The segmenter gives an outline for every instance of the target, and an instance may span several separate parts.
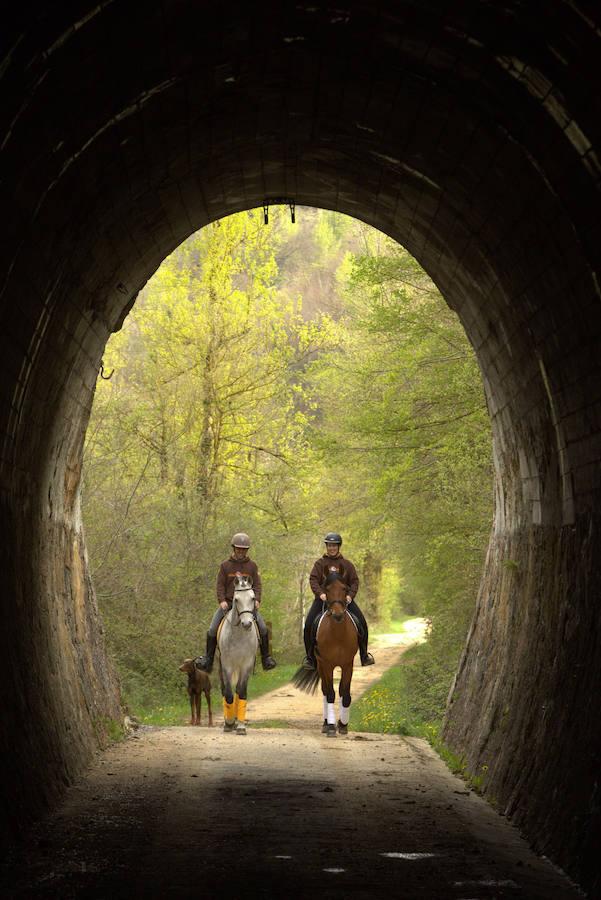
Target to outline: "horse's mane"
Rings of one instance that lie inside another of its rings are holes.
[[[337,581],[343,581],[343,579],[339,573],[335,571],[328,572],[325,582],[325,587]]]

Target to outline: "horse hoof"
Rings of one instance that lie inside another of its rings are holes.
[[[336,725],[332,724],[332,725],[328,724],[326,733],[328,737],[334,737],[334,739],[337,735],[337,732]]]
[[[339,721],[338,724],[338,733],[344,735],[348,734],[348,724],[343,724],[343,723]]]
[[[234,730],[235,724],[233,723],[229,723],[225,722],[223,727],[223,731],[227,733],[232,733]]]
[[[321,730],[321,731],[323,734],[327,734],[328,729],[328,725],[327,720],[324,720]]]
[[[245,725],[238,724],[236,728],[236,734],[239,735],[246,735],[247,731]]]

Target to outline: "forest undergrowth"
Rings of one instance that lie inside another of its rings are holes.
[[[151,717],[182,704],[181,660],[203,652],[206,629],[215,608],[215,576],[235,531],[247,531],[263,582],[262,614],[271,624],[278,669],[268,675],[270,688],[301,660],[302,621],[312,599],[307,577],[329,529],[343,533],[342,553],[356,564],[362,584],[357,599],[372,626],[383,630],[401,616],[426,616],[433,622],[429,641],[409,653],[353,711],[366,724],[399,731],[431,727],[439,723],[473,610],[492,519],[491,434],[483,386],[475,357],[459,321],[414,259],[389,237],[337,213],[301,208],[293,226],[283,211],[274,210],[267,228],[258,211],[243,212],[207,226],[175,250],[141,292],[122,329],[109,340],[102,363],[111,380],[99,379],[84,453],[83,512],[93,581],[110,648],[129,711]]]

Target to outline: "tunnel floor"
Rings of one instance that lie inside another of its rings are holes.
[[[216,891],[227,897],[343,898],[436,898],[440,900],[484,900],[488,898],[570,898],[581,896],[551,864],[533,854],[514,828],[452,774],[423,740],[386,735],[351,734],[334,739],[303,729],[250,729],[245,737],[223,733],[220,727],[146,728],[99,756],[81,781],[70,788],[60,809],[36,828],[26,843],[13,851],[2,867],[0,895],[13,898],[116,898],[138,896],[149,898],[189,898]]]

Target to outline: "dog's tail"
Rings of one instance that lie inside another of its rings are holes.
[[[292,684],[299,689],[309,694],[315,694],[320,679],[317,671],[308,669],[301,666],[296,672],[292,679]]]

